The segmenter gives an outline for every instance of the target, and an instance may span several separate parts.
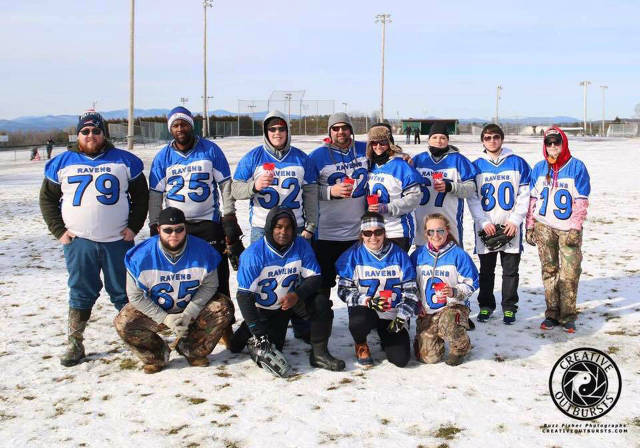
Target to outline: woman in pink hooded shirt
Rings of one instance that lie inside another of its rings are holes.
[[[541,329],[548,330],[560,324],[567,333],[575,333],[576,303],[579,278],[581,273],[582,251],[582,227],[587,213],[590,184],[589,174],[583,162],[571,156],[566,135],[559,127],[551,127],[545,134],[543,148],[544,160],[538,162],[532,170],[530,188],[531,194],[526,223],[526,242],[533,246],[537,245],[541,263],[546,305],[545,319],[541,324]]]

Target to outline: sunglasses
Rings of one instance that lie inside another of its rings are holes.
[[[389,145],[389,141],[387,140],[382,140],[378,141],[372,141],[370,142],[371,146],[385,146]]]
[[[165,234],[170,235],[174,233],[175,232],[176,234],[180,234],[185,231],[185,227],[184,226],[180,226],[180,227],[171,228],[167,228],[167,227],[162,228],[162,232]]]
[[[427,235],[430,236],[434,236],[435,232],[436,233],[441,236],[445,235],[446,229],[442,228],[439,229],[430,229],[426,231]]]
[[[101,135],[102,133],[102,129],[93,127],[95,128],[83,129],[80,132],[81,134],[86,136],[90,134],[95,135]]]
[[[549,139],[545,139],[544,142],[545,146],[561,146],[563,141],[557,138],[551,138]]]
[[[376,229],[374,230],[363,230],[362,232],[363,236],[367,237],[371,237],[373,235],[378,236],[376,237],[382,236],[385,232],[385,230],[383,229]]]
[[[269,129],[267,130],[272,133],[281,132],[285,132],[287,131],[286,127],[282,126],[275,126],[267,128]]]
[[[339,132],[340,130],[345,131],[349,130],[349,126],[347,125],[342,125],[340,126],[333,126],[332,125],[331,130],[335,132]]]
[[[494,135],[485,135],[482,140],[488,142],[492,140],[494,141],[498,141],[502,139],[502,137],[501,136],[497,134],[492,134]]]

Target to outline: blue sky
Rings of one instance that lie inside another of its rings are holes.
[[[335,99],[337,109],[346,101],[350,110],[369,112],[379,107],[381,25],[373,23],[375,14],[389,12],[393,20],[387,27],[385,90],[385,116],[491,117],[494,113],[496,85],[503,85],[500,116],[569,115],[582,118],[583,111],[581,80],[590,80],[588,117],[596,119],[602,117],[601,84],[607,84],[607,117],[632,116],[640,98],[640,35],[638,31],[639,1],[548,1],[528,2],[500,1],[291,1],[268,2],[216,0],[208,13],[209,95],[215,96],[208,109],[237,110],[237,99],[266,99],[273,89],[305,89],[307,99]],[[77,114],[96,101],[99,111],[128,107],[129,1],[0,1],[3,20],[0,29],[0,118],[47,114]],[[182,96],[191,98],[187,106],[196,111],[202,110],[202,1],[136,0],[136,108],[171,108]]]

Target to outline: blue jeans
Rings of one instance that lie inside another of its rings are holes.
[[[127,251],[133,246],[133,242],[127,242],[123,240],[111,242],[96,242],[76,236],[69,244],[63,245],[63,249],[67,268],[69,274],[68,285],[70,290],[69,297],[69,307],[76,309],[91,309],[96,301],[103,286],[100,276],[100,270],[103,274],[105,283],[105,289],[116,309],[120,310],[128,301],[126,290],[126,270],[124,264],[124,258]]]
[[[265,229],[261,227],[251,227],[251,240],[250,242],[252,243],[264,237],[265,233]],[[297,234],[300,235],[304,229],[304,227],[298,227],[297,230]]]

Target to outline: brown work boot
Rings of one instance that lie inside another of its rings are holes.
[[[199,358],[186,358],[188,362],[191,366],[198,367],[205,367],[209,366],[209,361],[207,357],[201,357]]]
[[[359,364],[363,367],[372,367],[374,364],[374,362],[369,349],[368,345],[365,341],[364,343],[355,345],[355,349],[357,361],[358,365]]]
[[[233,331],[231,323],[230,325],[225,328],[221,337],[220,341],[227,349],[231,349],[231,343],[233,336]]]
[[[156,364],[144,364],[143,369],[144,373],[149,374],[153,374],[161,371],[164,367],[164,365]]]
[[[85,357],[85,350],[83,344],[83,335],[92,310],[82,310],[70,308],[68,314],[68,332],[67,347],[60,360],[61,365],[68,367],[76,365]]]

